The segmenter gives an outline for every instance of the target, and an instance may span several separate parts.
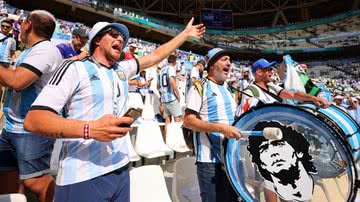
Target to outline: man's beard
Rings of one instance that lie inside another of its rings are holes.
[[[272,175],[280,180],[279,183],[283,184],[285,186],[289,184],[293,185],[292,186],[292,188],[296,188],[295,181],[299,179],[300,177],[300,172],[298,164],[298,161],[295,165],[291,165],[289,169],[284,169],[277,173],[272,173]]]

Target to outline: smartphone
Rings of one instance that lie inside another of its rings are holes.
[[[134,121],[141,116],[142,112],[142,109],[138,108],[131,108],[123,115],[127,117],[131,117],[135,120]],[[130,125],[128,124],[121,124],[118,126],[123,127],[130,127],[130,126],[132,123]]]

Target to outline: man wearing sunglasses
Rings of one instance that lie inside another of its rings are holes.
[[[8,175],[14,175],[18,172],[23,185],[37,196],[40,202],[52,201],[54,190],[54,179],[49,175],[50,169],[50,159],[54,140],[46,137],[43,137],[25,130],[23,125],[25,117],[35,99],[60,64],[62,60],[61,54],[54,44],[50,42],[52,36],[56,26],[54,16],[48,12],[43,10],[36,10],[31,12],[21,25],[21,32],[20,36],[21,40],[27,47],[19,56],[14,64],[15,68],[8,68],[0,67],[0,83],[8,87],[4,107],[5,126],[0,137],[0,171],[4,172]],[[0,184],[9,187],[19,179],[14,179],[6,181],[0,180]]]
[[[124,116],[128,106],[128,80],[139,72],[161,61],[187,40],[193,38],[201,38],[205,31],[203,25],[192,25],[192,18],[184,30],[178,35],[168,42],[159,47],[148,55],[130,60],[118,62],[122,51],[126,46],[129,38],[129,32],[125,25],[117,23],[97,22],[89,33],[90,57],[80,61],[66,61],[58,69],[32,106],[25,120],[25,129],[48,137],[64,139],[62,149],[55,189],[55,201],[79,202],[84,201],[117,201],[126,202],[130,201],[130,186],[128,168],[129,161],[126,141],[123,137],[131,130],[130,126],[134,119]],[[57,116],[61,111],[65,117]]]
[[[326,107],[330,105],[326,100],[322,98],[318,98],[305,93],[299,92],[295,92],[281,88],[280,86],[276,85],[272,82],[273,66],[276,62],[269,62],[265,59],[262,58],[253,63],[252,68],[252,72],[255,78],[255,82],[249,85],[244,91],[245,93],[242,100],[240,107],[243,107],[243,110],[247,111],[248,108],[254,106],[269,103],[280,102],[284,99],[296,100],[301,102],[306,101],[313,101],[316,105]],[[237,114],[238,117],[241,114]]]
[[[79,28],[75,28],[72,33],[72,39],[71,43],[64,43],[57,45],[57,47],[60,51],[64,59],[69,60],[80,60],[88,56],[88,52],[86,51],[81,51],[81,50],[86,44],[88,40],[88,31],[85,29]]]
[[[1,22],[0,45],[0,65],[6,68],[8,68],[11,63],[12,59],[14,56],[16,48],[16,43],[14,39],[10,33],[12,29],[12,23],[10,20],[6,19]]]

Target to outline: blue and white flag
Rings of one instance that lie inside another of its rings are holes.
[[[284,88],[295,92],[302,92],[306,93],[305,88],[297,71],[298,71],[296,66],[300,66],[298,63],[293,60],[292,59],[290,55],[285,55],[283,58],[285,66],[286,66],[286,75],[284,81]],[[288,104],[290,104],[297,105],[297,101],[290,100],[286,100]]]
[[[285,89],[297,92],[306,92],[304,86],[298,73],[298,70],[296,66],[299,66],[299,64],[293,60],[292,59],[290,55],[285,55],[283,59],[284,59],[284,63],[286,66],[286,74],[284,82],[284,85]]]

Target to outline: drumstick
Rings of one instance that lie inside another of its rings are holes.
[[[239,131],[240,134],[247,136],[264,136],[264,138],[271,140],[279,140],[283,137],[281,129],[273,127],[265,127],[263,131]]]

